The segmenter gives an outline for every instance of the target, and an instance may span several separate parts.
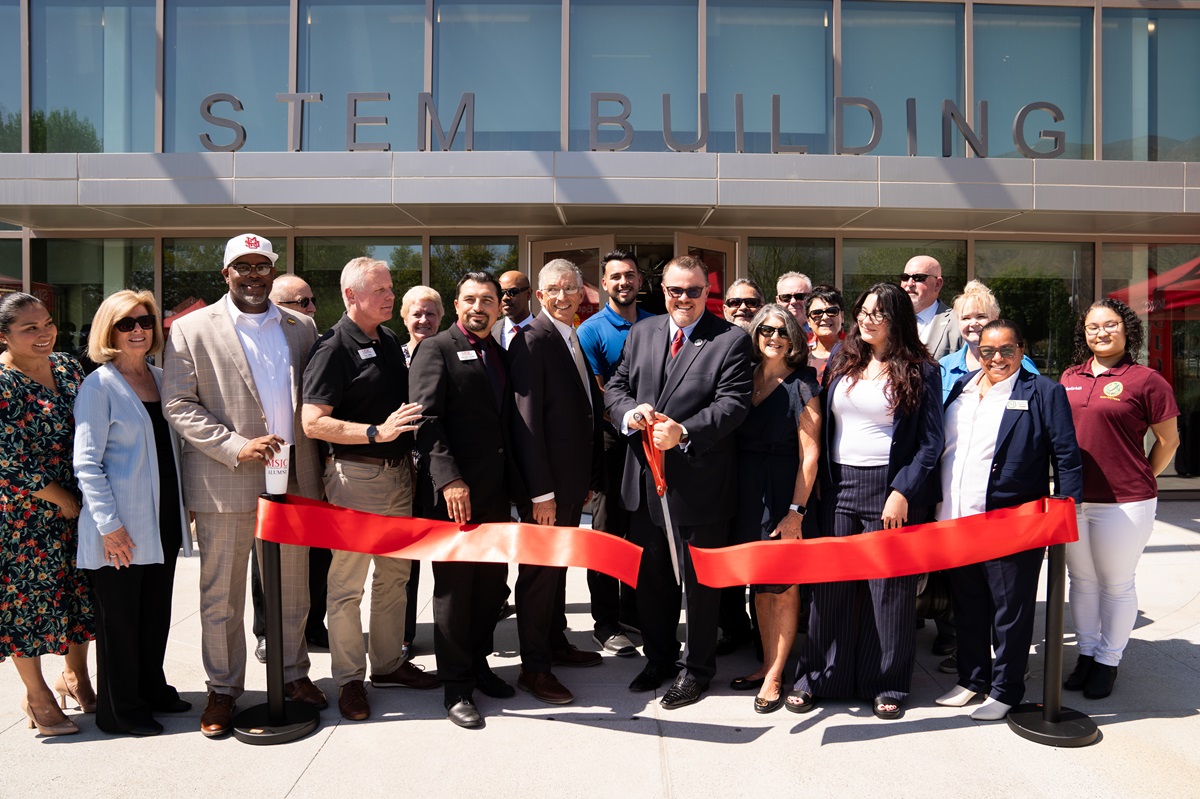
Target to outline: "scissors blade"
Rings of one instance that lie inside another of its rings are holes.
[[[668,499],[665,493],[660,497],[664,520],[664,532],[667,538],[670,551],[671,561],[677,585],[681,584],[680,566],[679,555],[676,542],[676,533],[670,513]]]

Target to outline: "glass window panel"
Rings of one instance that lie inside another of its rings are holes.
[[[1196,79],[1200,71],[1200,10],[1120,9],[1105,8],[1103,18],[1103,155],[1106,160],[1200,161],[1200,93]]]
[[[228,289],[222,274],[224,250],[228,238],[176,238],[163,240],[163,293],[164,319],[169,320],[171,316],[204,307],[220,300]],[[274,250],[279,256],[276,262],[277,275],[287,272],[287,238],[281,235],[271,239]]]
[[[498,278],[504,272],[518,268],[518,248],[517,237],[502,237],[433,237],[430,242],[430,285],[441,294],[446,312],[442,322],[442,329],[446,328],[456,320],[453,305],[458,281],[465,272],[483,270],[488,271]]]
[[[830,153],[832,87],[832,3],[828,0],[751,0],[709,0],[707,7],[707,59],[706,74],[711,129],[708,144],[709,152],[735,152],[735,94],[743,94],[745,152],[771,153],[771,95],[780,95],[780,136],[782,145],[806,145],[812,153]]]
[[[21,124],[20,113],[21,93],[20,30],[20,12],[18,0],[0,0],[0,152],[21,152]]]
[[[951,99],[962,109],[964,100],[964,13],[962,5],[917,3],[849,2],[843,2],[842,30],[843,58],[842,95],[868,98],[879,106],[882,119],[882,139],[871,155],[908,155],[906,98],[916,99],[917,155],[940,156],[942,152],[941,134],[942,100]],[[869,115],[861,108],[847,107],[844,113],[845,145],[866,146],[873,132]],[[961,136],[956,137],[955,153],[961,156],[964,145]]]
[[[390,102],[359,102],[358,116],[384,116],[388,119],[386,126],[358,126],[355,136],[359,142],[388,142],[393,150],[412,151],[416,149],[415,111],[417,98],[424,86],[424,0],[306,0],[301,3],[298,88],[303,92],[321,92],[322,102],[304,104],[303,150],[346,151],[347,94],[353,92],[390,92]]]
[[[105,297],[125,288],[153,290],[153,241],[148,239],[33,239],[31,243],[31,288],[47,305],[59,328],[56,349],[73,355],[85,361],[87,338],[95,312]]]
[[[897,282],[908,260],[917,255],[927,255],[936,259],[942,267],[943,283],[938,300],[950,305],[966,283],[966,243],[959,241],[878,240],[847,240],[843,242],[843,283],[842,292],[848,305],[852,305],[863,291],[880,282]]]
[[[475,92],[475,150],[559,150],[560,143],[561,51],[561,0],[528,0],[524,2],[441,2],[436,4],[434,32],[434,66],[433,89],[442,126],[448,135],[462,93]],[[465,149],[461,129],[453,149]],[[436,148],[436,138],[429,147]]]
[[[975,276],[993,291],[1000,305],[1002,317],[1016,321],[1023,330],[1027,343],[1026,353],[1043,373],[1056,380],[1071,362],[1075,322],[1079,309],[1091,304],[1094,287],[1094,246],[1090,243],[1025,242],[995,242],[979,241],[975,248]]]
[[[697,0],[616,0],[572,0],[570,7],[570,70],[569,149],[588,150],[591,92],[621,93],[630,99],[631,111],[628,121],[635,133],[630,150],[667,151],[663,136],[662,94],[671,94],[672,132],[676,139],[684,143],[695,141],[698,125],[698,60],[697,56],[698,22]],[[599,128],[600,142],[620,142],[623,132],[618,126],[604,125]],[[616,115],[621,110],[618,103],[600,103],[600,116]]]
[[[282,151],[287,149],[287,105],[274,99],[277,93],[288,92],[289,32],[289,2],[285,0],[167,0],[165,24],[165,82],[164,145],[168,152],[196,152],[205,150],[198,136],[206,132],[217,146],[232,142],[234,131],[204,122],[200,114],[201,101],[213,93],[230,93],[240,100],[245,110],[235,112],[228,103],[217,103],[212,110],[214,116],[231,119],[246,128],[245,151]],[[350,38],[342,42],[343,55],[355,49]]]
[[[834,239],[769,238],[750,238],[748,245],[748,276],[759,285],[767,299],[772,301],[776,294],[776,284],[780,275],[791,271],[799,272],[809,277],[814,285],[826,284],[833,285],[835,277],[834,254]]]
[[[81,0],[35,0],[31,5],[32,97],[31,150],[35,152],[151,152],[154,148],[155,55],[155,5],[153,0],[118,0],[98,4]]]
[[[1146,344],[1138,360],[1158,370],[1174,386],[1181,413],[1179,421],[1181,444],[1172,463],[1160,477],[1160,487],[1191,488],[1162,478],[1200,475],[1200,244],[1162,245],[1105,243],[1103,253],[1103,277],[1100,294],[1121,300],[1137,311],[1146,327]]]
[[[1065,158],[1092,159],[1092,42],[1093,36],[1092,9],[1084,8],[975,5],[974,10],[974,53],[975,99],[989,101],[988,121],[989,155],[993,157],[1022,157],[1013,140],[1012,129],[1018,110],[1032,101],[1048,101],[1063,111],[1064,120],[1055,124],[1045,111],[1031,112],[1024,127],[1026,141],[1039,153],[1052,150],[1052,141],[1037,139],[1041,129],[1062,130],[1066,135]]]
[[[21,244],[20,240],[13,239],[11,240],[0,240],[0,294],[12,291],[19,291],[22,287],[22,265]]]
[[[341,270],[351,259],[367,256],[385,262],[390,266],[396,298],[393,320],[386,324],[406,341],[407,335],[400,313],[400,301],[406,290],[421,283],[422,255],[421,239],[417,237],[338,237],[334,238],[305,238],[297,240],[295,274],[308,282],[317,306],[317,312],[314,318],[319,330],[326,330],[339,320],[345,309],[340,287]]]

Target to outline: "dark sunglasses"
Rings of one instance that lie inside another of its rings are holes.
[[[798,301],[802,301],[806,299],[808,295],[807,293],[791,293],[787,294],[777,294],[777,301],[781,304],[786,304],[791,303],[793,300]]]
[[[899,277],[898,281],[901,285],[908,281],[912,281],[924,284],[931,276],[927,274],[915,273],[916,274],[902,273]]]
[[[841,308],[835,306],[831,306],[823,309],[818,309],[811,311],[807,314],[808,318],[813,321],[817,321],[823,317],[834,318],[841,314]]]
[[[1007,345],[997,348],[980,346],[979,350],[981,360],[985,361],[989,361],[998,353],[1005,359],[1011,359],[1015,357],[1017,351],[1017,347],[1012,345]]]
[[[690,299],[697,299],[701,297],[705,290],[705,286],[696,286],[684,288],[680,287],[670,287],[664,286],[664,290],[674,299],[679,299],[685,294]]]
[[[754,309],[761,307],[762,303],[760,300],[753,298],[729,298],[724,301],[724,305],[729,308],[735,308],[743,305],[749,308]]]
[[[770,338],[776,335],[785,340],[790,340],[785,326],[772,326],[764,323],[759,325],[756,330],[759,336]]]
[[[129,333],[134,329],[135,325],[139,327],[144,331],[153,331],[156,323],[156,316],[148,314],[136,317],[125,317],[116,321],[113,327],[118,331],[124,333]]]
[[[521,288],[515,288],[501,289],[500,293],[501,297],[514,298],[530,290],[530,287],[525,287]]]
[[[295,300],[287,301],[281,301],[279,304],[298,305],[301,309],[306,309],[310,307],[310,305],[315,307],[316,301],[314,298],[303,297]]]

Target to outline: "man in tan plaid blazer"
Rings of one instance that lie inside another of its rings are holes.
[[[182,478],[186,505],[194,512],[201,559],[202,658],[208,678],[208,704],[201,718],[201,732],[212,738],[230,731],[235,700],[243,693],[246,656],[244,617],[248,560],[253,546],[258,496],[265,489],[265,459],[292,444],[289,492],[312,498],[320,497],[320,471],[316,445],[304,435],[300,419],[302,375],[318,333],[311,318],[276,306],[268,300],[277,258],[268,239],[245,233],[227,242],[222,274],[230,290],[220,301],[174,321],[165,354],[164,414],[182,438]],[[309,661],[303,632],[309,608],[307,548],[283,545],[281,549],[285,687],[288,698],[324,708],[327,699],[308,677]]]

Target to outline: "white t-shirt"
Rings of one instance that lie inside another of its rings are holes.
[[[831,413],[838,419],[830,457],[838,464],[860,467],[870,467],[888,464],[891,449],[894,420],[886,392],[887,380],[860,380],[853,382],[848,378],[844,378],[836,384],[830,403]]]

